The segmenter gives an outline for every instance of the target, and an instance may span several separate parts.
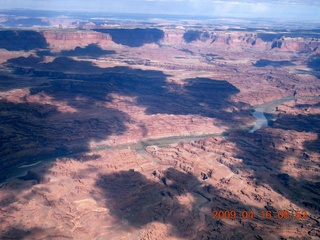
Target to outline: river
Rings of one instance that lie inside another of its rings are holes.
[[[274,111],[277,106],[283,103],[289,101],[297,99],[294,96],[290,95],[290,96],[264,103],[263,104],[254,106],[254,111],[252,114],[256,119],[256,123],[252,129],[248,131],[251,133],[253,133],[262,127],[267,126],[268,126],[268,121],[264,113],[272,113],[276,112]]]
[[[103,146],[85,151],[70,153],[65,155],[64,157],[71,157],[76,154],[88,152],[93,152],[106,149],[122,149],[129,148],[133,149],[137,151],[143,151],[147,146],[151,145],[164,146],[182,141],[193,141],[198,139],[202,139],[207,137],[214,136],[228,135],[231,130],[230,131],[221,133],[200,135],[188,136],[174,136],[156,139],[152,139],[141,141],[137,143],[120,145],[118,146]],[[256,125],[248,132],[252,133],[264,126],[268,126],[268,121],[264,114],[265,113],[274,113],[275,107],[287,101],[295,100],[295,96],[287,96],[287,97],[269,102],[259,105],[254,106],[254,111],[252,114],[256,119]],[[6,182],[10,181],[13,178],[24,176],[27,174],[28,170],[35,170],[50,166],[52,162],[56,161],[57,157],[49,157],[40,161],[18,166],[10,171],[6,175],[7,179],[0,181],[0,187]]]
[[[248,132],[251,133],[252,133],[264,126],[268,126],[268,121],[264,114],[264,109],[262,108],[255,108],[255,110],[252,114],[256,119],[256,123],[254,127]]]

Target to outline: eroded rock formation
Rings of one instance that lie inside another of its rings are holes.
[[[96,31],[71,29],[45,30],[29,32],[9,31],[8,35],[17,34],[16,46],[2,37],[0,43],[1,52],[0,97],[0,168],[2,184],[0,188],[0,239],[35,239],[58,238],[92,239],[217,239],[221,237],[243,239],[285,239],[301,237],[311,239],[319,237],[319,106],[320,93],[318,59],[319,40],[314,35],[297,33],[276,34],[245,31],[184,30],[171,28],[146,30],[133,28],[118,30],[113,29]],[[247,132],[256,122],[251,113],[257,103],[265,111],[269,126],[252,133]],[[213,219],[213,210],[236,212],[238,218],[231,218]],[[20,45],[29,35],[33,44],[26,46]],[[280,219],[284,211],[290,212],[290,219]],[[270,219],[262,218],[266,210],[273,215]],[[244,218],[242,214],[252,212],[255,217]],[[130,43],[130,36],[137,39]],[[0,36],[7,36],[3,30]]]

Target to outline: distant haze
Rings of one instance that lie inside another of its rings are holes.
[[[320,20],[320,0],[89,0],[1,0],[0,9],[26,8],[34,10],[54,10],[102,12],[113,13],[136,13],[159,14],[190,15],[220,17],[263,18],[279,18],[302,19],[309,19]]]

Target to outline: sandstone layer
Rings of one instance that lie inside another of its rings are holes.
[[[12,30],[0,31],[1,64],[0,73],[0,179],[2,183],[0,189],[0,238],[5,239],[266,239],[316,239],[320,237],[319,226],[320,217],[319,174],[319,98],[320,94],[319,69],[319,38],[311,34],[245,31],[202,29],[178,29],[167,26],[157,29],[141,29],[135,26],[120,31],[113,29],[102,30],[88,25],[91,30],[78,29]],[[270,125],[252,133],[248,132],[255,122],[251,112],[261,103]],[[227,217],[213,218],[215,211],[232,211],[238,215],[234,220]],[[5,38],[9,35],[17,37],[12,43]],[[136,41],[130,42],[129,35],[136,36]]]

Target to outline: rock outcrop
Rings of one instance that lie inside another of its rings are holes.
[[[309,33],[270,33],[265,29],[263,33],[252,30],[175,29],[171,27],[147,30],[134,27],[128,29],[87,30],[71,29],[42,30],[30,32],[9,31],[8,36],[19,36],[12,43],[0,32],[1,63],[0,84],[0,212],[0,239],[47,239],[56,238],[93,239],[284,239],[302,238],[311,239],[319,235],[319,125],[319,98],[320,94],[318,45],[320,40]],[[256,121],[251,112],[256,108],[257,104],[264,111],[269,125],[252,133],[248,132]],[[24,39],[29,37],[27,44],[34,40],[33,44],[23,46]]]

